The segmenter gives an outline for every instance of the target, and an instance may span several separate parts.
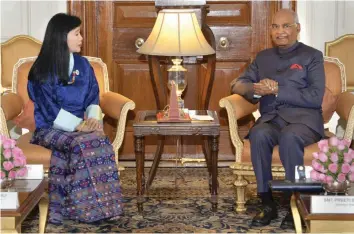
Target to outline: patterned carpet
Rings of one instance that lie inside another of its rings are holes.
[[[186,232],[197,232],[210,233],[221,232],[226,233],[233,232],[295,232],[291,229],[281,229],[280,224],[282,219],[285,215],[287,208],[283,206],[280,195],[277,200],[282,207],[279,211],[279,218],[274,221],[268,226],[256,229],[249,227],[252,218],[256,212],[260,201],[256,198],[252,198],[247,204],[247,211],[243,214],[237,214],[234,210],[234,190],[233,185],[234,177],[230,168],[219,168],[219,175],[218,208],[216,212],[211,211],[210,197],[208,185],[208,174],[206,168],[162,168],[158,169],[156,177],[149,192],[149,195],[145,197],[143,214],[139,214],[137,209],[135,176],[135,168],[129,168],[121,172],[121,180],[124,194],[125,214],[118,220],[96,224],[85,224],[67,220],[63,226],[47,225],[46,232],[55,233],[96,233],[117,232],[162,233],[171,232],[175,233]],[[27,217],[22,226],[22,232],[29,233],[34,233],[38,232],[38,209],[36,209]],[[148,175],[148,168],[145,174]]]

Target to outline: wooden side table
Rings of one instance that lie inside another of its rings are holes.
[[[133,123],[135,143],[134,143],[136,160],[137,180],[137,184],[138,206],[139,210],[142,210],[142,198],[144,194],[145,188],[148,189],[152,182],[156,173],[157,168],[160,161],[164,145],[164,140],[165,136],[180,136],[195,135],[208,136],[204,141],[203,149],[209,173],[211,177],[211,192],[213,208],[215,211],[217,204],[217,177],[218,147],[220,131],[220,125],[219,120],[215,111],[197,111],[197,114],[202,115],[208,115],[213,117],[214,121],[193,121],[190,123],[157,123],[156,116],[157,111],[138,111],[134,125]],[[145,146],[144,141],[145,136],[149,136],[151,135],[159,135],[160,137],[152,166],[150,170],[147,184],[145,184],[144,165],[145,158],[144,151]]]
[[[19,180],[15,181],[14,185],[9,190],[13,192],[18,192],[19,200],[19,208],[11,210],[1,210],[1,233],[21,233],[21,225],[27,216],[39,202],[40,219],[39,222],[39,233],[44,233],[45,229],[46,222],[49,202],[47,193],[45,191],[45,179],[40,180]],[[30,182],[38,185],[36,186],[29,186]]]

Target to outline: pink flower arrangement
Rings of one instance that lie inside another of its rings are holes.
[[[312,170],[310,175],[313,180],[320,181],[324,183],[330,183],[335,181],[340,182],[344,182],[348,180],[354,183],[354,152],[350,147],[350,142],[346,140],[342,140],[335,137],[331,137],[331,138],[319,141],[318,146],[320,151],[313,153]]]
[[[26,160],[26,158],[20,148],[16,147],[16,141],[12,139],[10,139],[2,135],[0,135],[0,144],[1,162],[0,171],[1,175],[1,179],[7,178],[11,179],[15,179],[17,177],[23,177],[27,175]]]

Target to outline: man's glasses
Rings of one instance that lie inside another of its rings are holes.
[[[280,25],[276,24],[272,24],[271,27],[272,30],[277,30],[281,27],[285,30],[287,30],[296,25],[298,24],[296,23],[291,24],[285,23],[287,24]]]

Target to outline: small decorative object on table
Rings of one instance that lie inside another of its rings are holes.
[[[184,122],[191,122],[191,118],[189,117],[188,113],[184,113],[184,112],[178,105],[178,101],[176,87],[176,83],[172,80],[170,83],[171,87],[170,100],[167,110],[157,113],[156,118],[157,116],[157,122],[160,123],[164,123],[177,122],[175,123]]]
[[[311,177],[314,180],[323,182],[323,186],[326,193],[337,194],[346,194],[350,186],[350,182],[354,182],[354,151],[349,148],[351,142],[344,140],[339,139],[336,137],[331,137],[331,138],[322,140],[318,142],[319,150],[321,151],[313,153],[314,158],[312,162],[312,166]]]
[[[16,147],[16,141],[8,138],[0,134],[0,145],[1,161],[0,170],[2,183],[1,181],[1,186],[4,190],[9,187],[13,184],[13,180],[18,177],[22,177],[26,176],[27,172],[26,163],[26,158],[20,148]]]

